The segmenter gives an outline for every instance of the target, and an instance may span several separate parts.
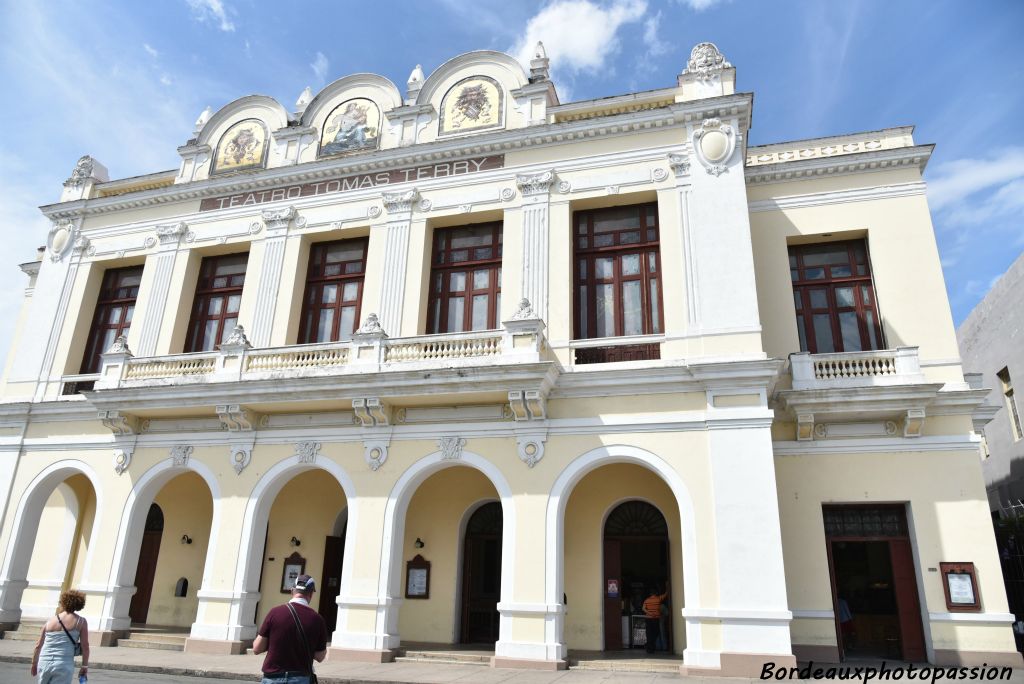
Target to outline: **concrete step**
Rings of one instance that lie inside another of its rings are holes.
[[[179,643],[175,642],[129,637],[130,638],[119,639],[117,643],[117,647],[127,648],[148,649],[174,651],[183,652],[185,645],[183,637]]]
[[[40,632],[46,621],[37,619],[22,620],[16,629],[4,632],[2,638],[7,640],[18,641],[36,641],[39,637]]]
[[[133,640],[159,642],[184,645],[186,640],[190,635],[187,633],[167,633],[139,631],[131,631],[125,640]]]
[[[416,650],[406,650],[396,657],[396,661],[407,662],[425,662],[453,664],[490,665],[491,654],[454,651]]]
[[[570,661],[568,669],[577,670],[661,673],[678,673],[682,662],[680,661],[651,659],[611,659],[607,660],[592,660]]]

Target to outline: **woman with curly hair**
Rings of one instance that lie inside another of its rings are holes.
[[[34,649],[31,667],[31,676],[38,676],[38,684],[70,684],[74,673],[74,659],[77,654],[82,656],[81,676],[87,675],[89,657],[88,628],[87,621],[77,613],[85,606],[85,595],[79,591],[70,590],[62,593],[60,597],[58,614],[50,618],[45,624]]]

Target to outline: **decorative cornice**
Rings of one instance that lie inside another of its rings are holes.
[[[411,212],[414,206],[420,198],[420,194],[416,188],[412,188],[407,190],[399,192],[386,192],[382,193],[382,201],[386,211],[390,214],[407,213]],[[430,209],[428,205],[425,209]]]
[[[751,213],[802,208],[854,202],[879,200],[913,196],[926,194],[926,185],[923,181],[836,191],[785,196],[752,201],[747,204]]]
[[[155,232],[158,240],[161,245],[178,245],[182,237],[188,233],[188,225],[184,222],[177,222],[175,223],[156,225]]]
[[[641,130],[685,125],[689,121],[728,114],[739,115],[745,126],[749,119],[752,96],[747,93],[709,98],[598,118],[538,125],[519,129],[503,129],[466,138],[449,138],[415,145],[416,161],[421,164],[530,148],[554,146],[583,140],[632,135]],[[51,220],[185,201],[284,184],[308,182],[350,173],[401,168],[409,164],[410,147],[397,147],[360,155],[277,167],[250,174],[217,177],[138,192],[107,197],[77,200],[46,205],[39,209]]]
[[[524,197],[547,194],[556,179],[555,173],[552,169],[535,174],[517,174],[516,179],[516,183]]]
[[[300,229],[306,225],[306,219],[300,215],[294,206],[285,206],[287,207],[272,209],[262,209],[261,214],[262,220],[265,226],[268,231],[279,231],[286,230],[293,224]]]
[[[91,156],[85,155],[78,160],[69,178],[63,182],[64,187],[68,187],[79,188],[93,176],[94,166],[94,161]]]
[[[903,167],[915,167],[922,173],[934,149],[934,145],[916,145],[916,146],[873,151],[802,160],[745,167],[745,176],[747,183],[760,183],[764,184],[797,181],[828,175],[840,175],[878,171],[885,171]]]

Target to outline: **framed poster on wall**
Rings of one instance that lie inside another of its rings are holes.
[[[976,612],[981,610],[980,597],[973,563],[965,562],[956,563],[943,561],[940,565],[940,572],[943,582],[947,609],[951,611],[970,612]]]
[[[285,559],[283,569],[280,593],[291,593],[294,588],[296,580],[304,573],[306,560],[294,551],[290,556]]]
[[[407,569],[405,597],[411,599],[429,599],[430,562],[426,560],[420,555],[417,554],[413,559],[407,562]]]

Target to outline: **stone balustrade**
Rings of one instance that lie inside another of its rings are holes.
[[[921,371],[917,347],[899,347],[894,349],[867,351],[814,354],[807,352],[790,354],[790,362],[794,390],[813,390],[915,384],[925,382]]]

